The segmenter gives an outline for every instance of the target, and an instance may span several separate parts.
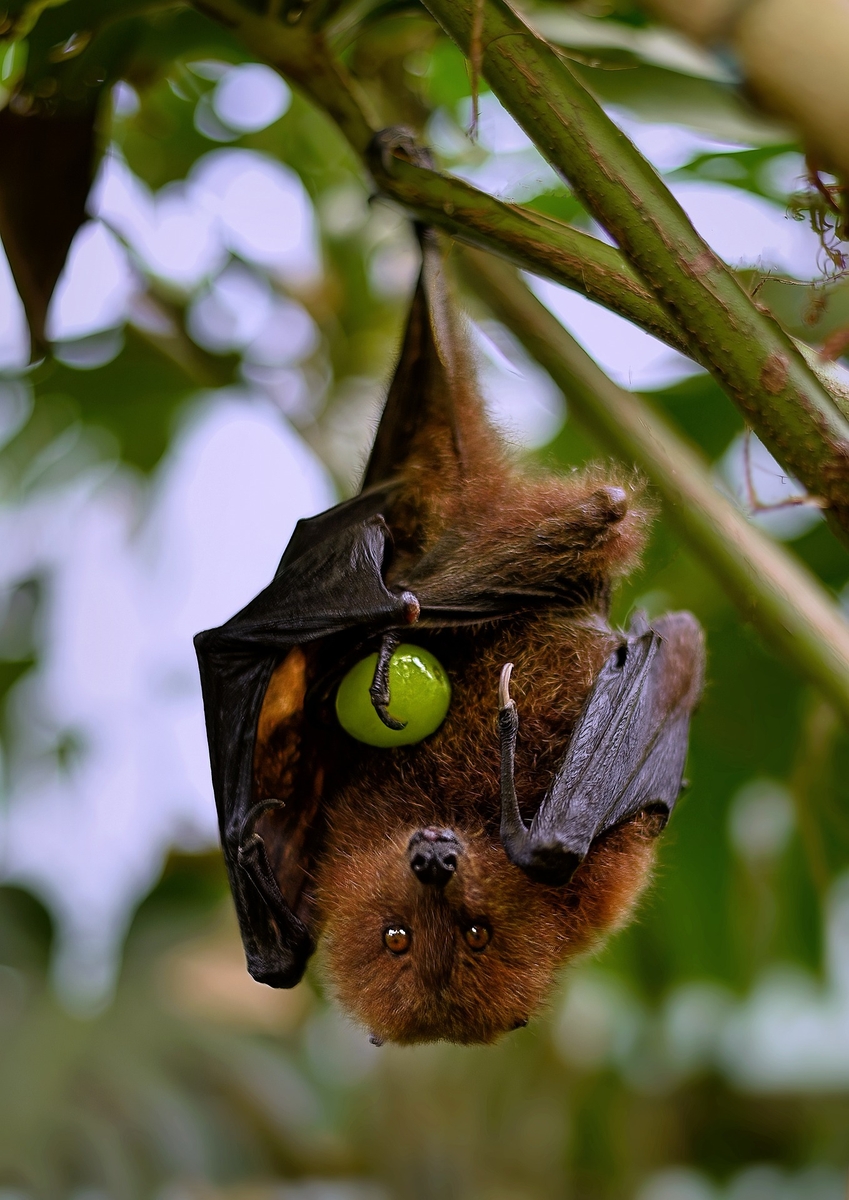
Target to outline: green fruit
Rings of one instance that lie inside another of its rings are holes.
[[[391,716],[406,723],[403,729],[395,731],[383,724],[374,709],[369,694],[378,658],[376,653],[358,662],[345,676],[339,686],[336,699],[336,712],[341,725],[353,738],[370,745],[384,748],[417,743],[432,734],[443,722],[450,704],[451,688],[446,672],[436,658],[428,651],[411,644],[402,644],[393,652],[389,668],[390,703],[388,707]]]

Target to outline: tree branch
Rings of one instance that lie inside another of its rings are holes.
[[[330,51],[321,33],[313,30],[305,20],[295,24],[284,24],[272,16],[248,10],[235,0],[191,0],[198,11],[227,28],[250,52],[296,84],[330,116],[359,155],[364,155],[374,133],[383,126],[367,95],[361,90],[342,64]]]
[[[486,303],[509,325],[571,399],[573,410],[604,446],[626,460],[636,462],[667,501],[670,519],[708,564],[744,614],[802,675],[817,684],[849,722],[849,629],[819,583],[787,554],[753,527],[714,489],[704,462],[642,401],[616,387],[506,265],[473,250],[464,253],[472,263]],[[510,258],[514,262],[585,293],[679,348],[684,336],[615,250],[568,227],[500,202],[463,183],[407,160],[396,145],[378,155],[372,142],[379,125],[340,64],[328,65],[329,50],[317,35],[305,27],[284,26],[270,18],[248,13],[232,0],[195,0],[196,7],[229,26],[251,52],[274,66],[334,118],[354,149],[367,160],[380,189],[410,210],[460,238]],[[759,315],[741,289],[736,302]],[[783,336],[770,321],[771,335],[784,346]],[[813,442],[821,436],[811,421]]]
[[[713,485],[706,462],[644,400],[617,387],[530,291],[512,268],[481,252],[464,250],[462,257],[464,271],[483,301],[515,334],[566,395],[578,420],[604,448],[627,462],[635,462],[654,485],[666,503],[666,515],[723,586],[743,614],[798,672],[822,690],[849,724],[849,626],[818,581],[799,562],[755,528]]]
[[[608,232],[687,338],[694,357],[705,363],[774,455],[814,494],[827,499],[843,529],[849,531],[849,423],[778,324],[752,301],[727,267],[703,241],[661,179],[552,48],[536,35],[503,0],[485,0],[480,56],[483,75],[499,99]],[[470,53],[474,0],[425,0],[428,9],[466,53]]]
[[[460,241],[499,254],[517,266],[560,283],[611,309],[690,358],[693,352],[677,326],[615,248],[558,220],[500,201],[465,182],[416,163],[406,156],[396,140],[386,150],[373,142],[366,161],[378,190],[421,220],[438,227]]]

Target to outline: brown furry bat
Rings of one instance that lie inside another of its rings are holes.
[[[702,689],[702,632],[689,613],[672,614],[650,625],[640,617],[624,635],[606,624],[611,583],[637,561],[647,524],[638,486],[597,470],[560,478],[519,470],[485,418],[444,282],[442,258],[432,234],[423,235],[423,267],[398,365],[359,496],[297,527],[272,584],[224,627],[197,636],[221,835],[251,974],[273,986],[294,986],[320,938],[328,978],[341,1003],[380,1040],[489,1042],[526,1022],[548,994],[559,966],[627,919],[651,869],[654,843],[680,791],[690,715]],[[438,659],[450,680],[451,704],[440,728],[415,744],[381,748],[358,741],[342,728],[331,704],[339,681],[355,662],[378,650],[369,697],[382,724],[398,732],[406,726],[392,715],[391,665],[401,632]]]

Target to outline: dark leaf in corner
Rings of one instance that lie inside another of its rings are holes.
[[[17,113],[8,107],[0,112],[0,234],[29,323],[34,355],[46,346],[45,324],[50,301],[74,236],[86,218],[86,203],[96,164],[96,106],[67,113]]]

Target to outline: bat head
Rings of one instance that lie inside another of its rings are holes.
[[[603,837],[566,888],[538,885],[508,861],[501,846],[482,831],[400,828],[377,847],[364,841],[325,857],[318,876],[325,972],[341,1005],[378,1040],[406,1044],[442,1040],[466,1044],[491,1042],[526,1023],[548,996],[560,965],[626,917],[648,877],[653,854],[653,818],[646,816]]]

